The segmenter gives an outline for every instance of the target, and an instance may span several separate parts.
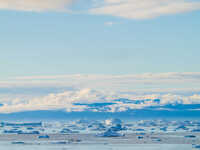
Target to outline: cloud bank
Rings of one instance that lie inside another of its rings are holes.
[[[200,76],[199,72],[188,72],[184,73],[149,73],[141,74],[119,75],[94,75],[96,74],[82,75],[79,74],[75,75],[67,75],[45,76],[36,76],[18,77],[7,79],[9,80],[0,81],[0,87],[56,87],[71,87],[83,89],[86,88],[102,90],[123,91],[127,91],[140,90],[144,89],[145,90],[160,89],[158,90],[167,89],[173,89],[180,88],[195,89],[199,88]]]
[[[111,92],[103,92],[90,89],[83,89],[81,90],[70,90],[59,93],[52,93],[45,96],[28,99],[23,99],[17,97],[9,100],[1,99],[0,102],[4,105],[0,107],[0,113],[9,113],[26,111],[47,110],[63,110],[67,112],[77,112],[83,111],[102,112],[120,112],[129,110],[140,109],[151,106],[161,106],[169,104],[200,104],[200,95],[196,94],[190,96],[186,96],[170,94],[165,94],[163,95],[159,94],[143,95],[127,94],[123,94]],[[96,107],[92,104],[97,104],[99,103],[103,103],[107,104],[103,107]],[[159,99],[159,102],[155,101]]]
[[[100,111],[113,112],[117,112],[126,111],[132,109],[140,109],[152,106],[160,106],[170,104],[200,104],[200,72],[192,72],[178,73],[174,73],[148,73],[142,74],[120,75],[79,75],[66,75],[44,76],[29,76],[9,78],[8,80],[0,81],[0,104],[4,105],[0,107],[0,113],[10,113],[23,111],[46,110],[63,110],[68,112],[79,111],[91,111],[96,112]],[[94,104],[96,103],[112,103],[112,105],[107,105],[104,107],[97,108],[90,104]],[[128,102],[124,101],[115,101],[122,98],[128,100]],[[160,99],[159,103],[155,101],[156,99]]]

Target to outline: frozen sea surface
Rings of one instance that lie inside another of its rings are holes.
[[[72,144],[66,145],[19,145],[5,144],[1,144],[0,147],[1,150],[192,150],[192,146],[190,145],[176,145],[158,144],[144,144],[146,145],[141,144],[135,145],[137,144],[113,144],[115,145],[110,144],[106,145],[100,144],[95,144],[91,145],[85,144],[70,145]]]

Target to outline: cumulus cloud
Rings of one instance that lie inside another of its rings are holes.
[[[64,110],[68,112],[77,111],[83,111],[87,110],[94,111],[107,111],[112,112],[125,111],[129,109],[139,109],[150,106],[154,106],[170,104],[200,104],[200,89],[199,85],[200,81],[200,72],[188,72],[186,73],[148,73],[142,74],[120,75],[68,75],[46,76],[37,76],[19,77],[11,78],[6,81],[0,81],[0,104],[4,104],[0,108],[0,113],[8,113],[21,111],[40,110]],[[74,103],[92,104],[93,103],[115,103],[115,104],[106,106],[106,108],[98,109],[85,105],[75,105]],[[150,99],[150,101],[146,101],[139,104],[135,104],[133,103],[129,104],[113,100],[123,98],[134,100],[145,100]],[[160,103],[154,102],[153,99],[160,99]]]
[[[69,112],[74,111],[82,111],[86,109],[86,106],[77,106],[72,104],[75,103],[88,103],[99,102],[103,102],[107,101],[102,93],[95,91],[90,90],[92,89],[84,89],[80,90],[76,90],[66,91],[59,93],[52,93],[46,96],[38,97],[29,99],[25,99],[15,98],[7,100],[1,99],[0,102],[4,106],[0,107],[0,112],[4,113],[8,113],[22,111],[41,110],[58,110],[63,109]],[[106,97],[109,98],[109,96]]]
[[[0,113],[10,113],[23,111],[46,110],[65,110],[66,112],[83,111],[94,111],[119,112],[125,111],[131,109],[139,109],[144,108],[150,106],[160,106],[168,104],[200,104],[200,95],[196,94],[194,95],[188,96],[169,94],[163,94],[165,95],[157,94],[145,95],[125,94],[110,92],[91,90],[93,89],[84,89],[80,90],[70,90],[59,93],[52,93],[46,96],[42,96],[28,99],[21,99],[20,97],[16,97],[12,99],[6,100],[1,98],[0,103],[4,105],[0,107]],[[92,108],[94,107],[87,104],[92,104],[94,103],[114,103],[113,105],[109,105],[102,109]],[[120,98],[128,99],[133,102],[140,101],[142,103],[128,103],[121,101],[115,101]],[[153,101],[156,99],[160,99],[160,103]],[[87,105],[76,105],[79,104],[85,104]]]
[[[68,6],[73,2],[76,0],[0,0],[0,9],[12,10],[29,11],[41,12],[42,11],[66,11]]]
[[[200,9],[200,2],[193,0],[104,0],[104,3],[99,5],[99,6],[90,10],[90,13],[95,14],[108,15],[121,17],[131,19],[145,19],[154,18],[159,16],[166,15],[181,13],[188,12]]]

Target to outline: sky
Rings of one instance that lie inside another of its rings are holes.
[[[200,59],[199,42],[200,28],[200,1],[198,0],[0,0],[0,18],[1,22],[0,31],[0,66],[1,70],[0,77],[0,101],[10,106],[1,111],[3,112],[12,112],[12,107],[19,103],[19,108],[28,109],[20,106],[37,97],[39,100],[43,95],[43,100],[51,94],[58,95],[56,94],[71,91],[80,94],[80,99],[85,99],[85,95],[81,91],[83,90],[90,100],[90,93],[99,93],[104,97],[114,97],[112,96],[132,98],[138,95],[143,96],[157,94],[157,96],[171,94],[191,97],[200,94]],[[67,94],[65,101],[71,100]],[[14,100],[19,99],[20,103]],[[97,95],[97,101],[100,99]],[[48,105],[45,102],[43,106]],[[199,101],[198,97],[195,102]],[[63,103],[58,103],[62,106]]]
[[[148,72],[152,73],[171,72],[199,72],[200,61],[198,57],[200,55],[199,46],[199,36],[200,32],[199,28],[200,6],[200,1],[182,0],[152,0],[148,1],[132,0],[99,0],[93,1],[87,0],[86,2],[81,0],[59,0],[55,1],[51,0],[0,0],[0,15],[1,23],[0,34],[1,48],[0,63],[1,73],[0,77],[2,80],[7,77],[45,75],[80,74],[127,74],[144,73]],[[180,11],[176,10],[180,7]]]

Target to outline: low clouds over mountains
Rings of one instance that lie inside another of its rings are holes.
[[[200,90],[199,86],[200,78],[200,73],[161,73],[157,74],[147,73],[149,74],[117,75],[71,75],[49,76],[40,76],[20,77],[10,78],[1,82],[0,93],[0,114],[13,114],[23,112],[47,111],[53,113],[58,111],[64,113],[82,113],[80,112],[89,113],[109,113],[113,115],[119,113],[126,113],[139,112],[148,110],[156,112],[165,111],[165,114],[171,112],[176,116],[178,110],[179,114],[184,114],[183,111],[192,113],[199,112],[200,96]]]

